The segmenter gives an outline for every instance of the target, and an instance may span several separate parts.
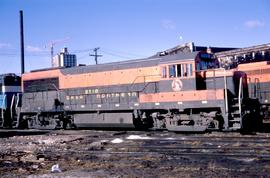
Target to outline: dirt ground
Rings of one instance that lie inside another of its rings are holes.
[[[23,137],[18,134],[12,135],[0,132],[0,177],[27,177],[31,178],[38,177],[126,177],[269,177],[270,173],[270,134],[242,135],[235,133],[184,134],[165,132],[120,131],[96,131],[92,130],[72,131],[66,131],[61,130],[35,135],[23,134]]]

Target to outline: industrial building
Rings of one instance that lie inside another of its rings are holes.
[[[53,60],[52,67],[72,67],[77,66],[77,59],[75,54],[69,54],[68,49],[66,48],[64,48],[60,53],[53,57]]]

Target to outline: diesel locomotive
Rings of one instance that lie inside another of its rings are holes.
[[[263,61],[258,60],[249,64],[238,64],[231,68],[222,68],[216,55],[202,47],[196,46],[192,43],[182,46],[178,51],[173,48],[148,58],[142,59],[94,65],[72,67],[68,68],[64,67],[44,69],[24,73],[23,11],[20,11],[21,61],[21,77],[14,74],[0,75],[1,88],[0,97],[0,128],[34,128],[41,129],[74,128],[128,128],[161,130],[166,129],[170,131],[193,131],[220,130],[229,131],[257,127],[264,120],[270,119],[270,96],[269,92],[270,80],[269,45],[260,46]],[[257,57],[254,51],[251,59]]]
[[[21,78],[12,73],[0,76],[1,90],[0,100],[1,111],[0,128],[30,128],[41,129],[74,128],[107,128],[144,129],[195,132],[202,132],[208,130],[215,130],[230,131],[244,129],[256,129],[264,122],[268,122],[270,117],[270,64],[268,59],[253,61],[246,63],[238,63],[232,67],[227,69],[221,67],[220,62],[214,54],[206,50],[194,51],[182,51],[178,53],[159,53],[149,58],[85,66],[54,68],[37,70],[22,74]]]
[[[16,127],[17,125],[17,113],[20,112],[16,109],[19,109],[21,105],[20,103],[21,93],[21,77],[11,73],[7,74],[4,74],[0,75],[0,128],[6,127],[10,128],[11,127]]]
[[[194,131],[198,132],[208,130],[237,130],[258,125],[262,120],[262,107],[264,113],[269,112],[269,72],[269,62],[264,62],[253,64],[242,64],[233,69],[227,70],[220,68],[219,62],[214,55],[205,51],[197,51],[170,55],[159,55],[144,59],[126,61],[95,65],[83,66],[68,68],[55,68],[33,71],[22,75],[22,95],[19,121],[20,125],[30,128],[48,129],[77,127],[78,128],[122,128],[153,129],[166,129],[170,131]],[[260,89],[257,88],[260,83]]]

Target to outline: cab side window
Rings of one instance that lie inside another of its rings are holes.
[[[183,72],[182,65],[181,64],[177,64],[177,77],[182,77],[183,76]]]
[[[169,65],[169,77],[171,78],[176,77],[176,65]]]
[[[185,75],[189,77],[192,76],[193,71],[192,68],[192,64],[186,64],[186,74],[188,75]]]
[[[193,74],[193,65],[190,63],[187,63],[183,64],[176,64],[162,67],[162,78],[167,78],[167,69],[168,71],[169,78],[182,77],[191,77]]]
[[[163,66],[165,67],[162,67],[162,78],[167,78],[167,66]]]

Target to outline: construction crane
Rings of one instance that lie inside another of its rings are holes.
[[[53,40],[45,46],[47,47],[48,45],[50,47],[51,59],[51,66],[53,66],[53,62],[54,52],[54,46],[59,43],[63,43],[68,41],[68,40],[71,38],[67,37],[63,39]]]

